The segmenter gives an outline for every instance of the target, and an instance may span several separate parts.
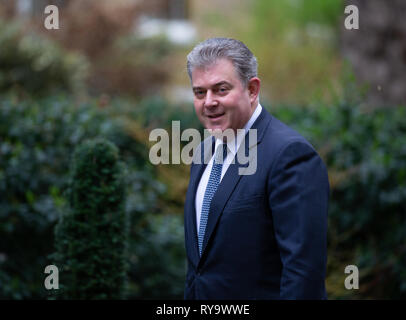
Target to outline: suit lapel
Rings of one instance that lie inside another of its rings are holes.
[[[214,153],[215,141],[214,137],[209,137],[211,138],[205,140],[197,149],[194,157],[193,164],[194,167],[191,171],[190,184],[187,199],[188,207],[185,211],[188,215],[186,218],[187,220],[187,226],[190,233],[189,233],[192,237],[191,241],[187,243],[192,246],[192,256],[196,266],[199,259],[200,259],[199,255],[198,242],[197,231],[196,212],[195,201],[197,189],[202,175],[211,157]],[[211,149],[211,153],[206,151],[210,151]]]
[[[203,243],[202,252],[202,256],[204,255],[206,247],[211,237],[226,204],[229,198],[235,189],[242,176],[239,172],[239,168],[244,167],[248,165],[239,164],[237,154],[234,163],[231,163],[218,188],[212,199]],[[244,149],[246,155],[250,155],[250,161],[252,161],[249,150],[257,145],[261,142],[264,133],[272,117],[264,108],[261,113],[250,129],[257,129],[257,137],[256,141],[249,140],[249,133],[244,137],[245,141],[244,145],[241,145]],[[197,232],[196,234],[196,245],[197,243]],[[196,233],[196,223],[194,229]]]

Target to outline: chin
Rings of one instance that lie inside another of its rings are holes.
[[[223,131],[227,129],[227,127],[222,125],[208,125],[206,128],[210,130],[219,130],[223,132]]]

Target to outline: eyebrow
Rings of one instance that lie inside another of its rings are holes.
[[[213,87],[217,87],[223,85],[233,86],[231,85],[232,84],[226,81],[221,81],[217,83],[212,86]],[[203,89],[205,88],[201,87],[197,86],[198,87],[193,87],[193,90]]]

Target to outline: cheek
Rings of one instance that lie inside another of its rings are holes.
[[[194,105],[195,111],[198,116],[200,116],[202,112],[202,108],[201,104],[197,101],[194,101]]]
[[[245,108],[238,104],[233,107],[228,109],[226,121],[229,123],[229,126],[238,127],[242,125],[245,120],[249,115],[250,110],[245,107]]]

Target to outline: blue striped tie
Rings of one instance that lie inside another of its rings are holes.
[[[199,253],[201,256],[203,242],[205,231],[207,225],[208,217],[211,201],[217,189],[220,182],[221,175],[223,162],[226,157],[227,151],[227,144],[222,144],[217,147],[214,160],[213,165],[204,195],[202,207],[200,223],[198,237]],[[223,158],[221,158],[221,150],[223,153]]]

